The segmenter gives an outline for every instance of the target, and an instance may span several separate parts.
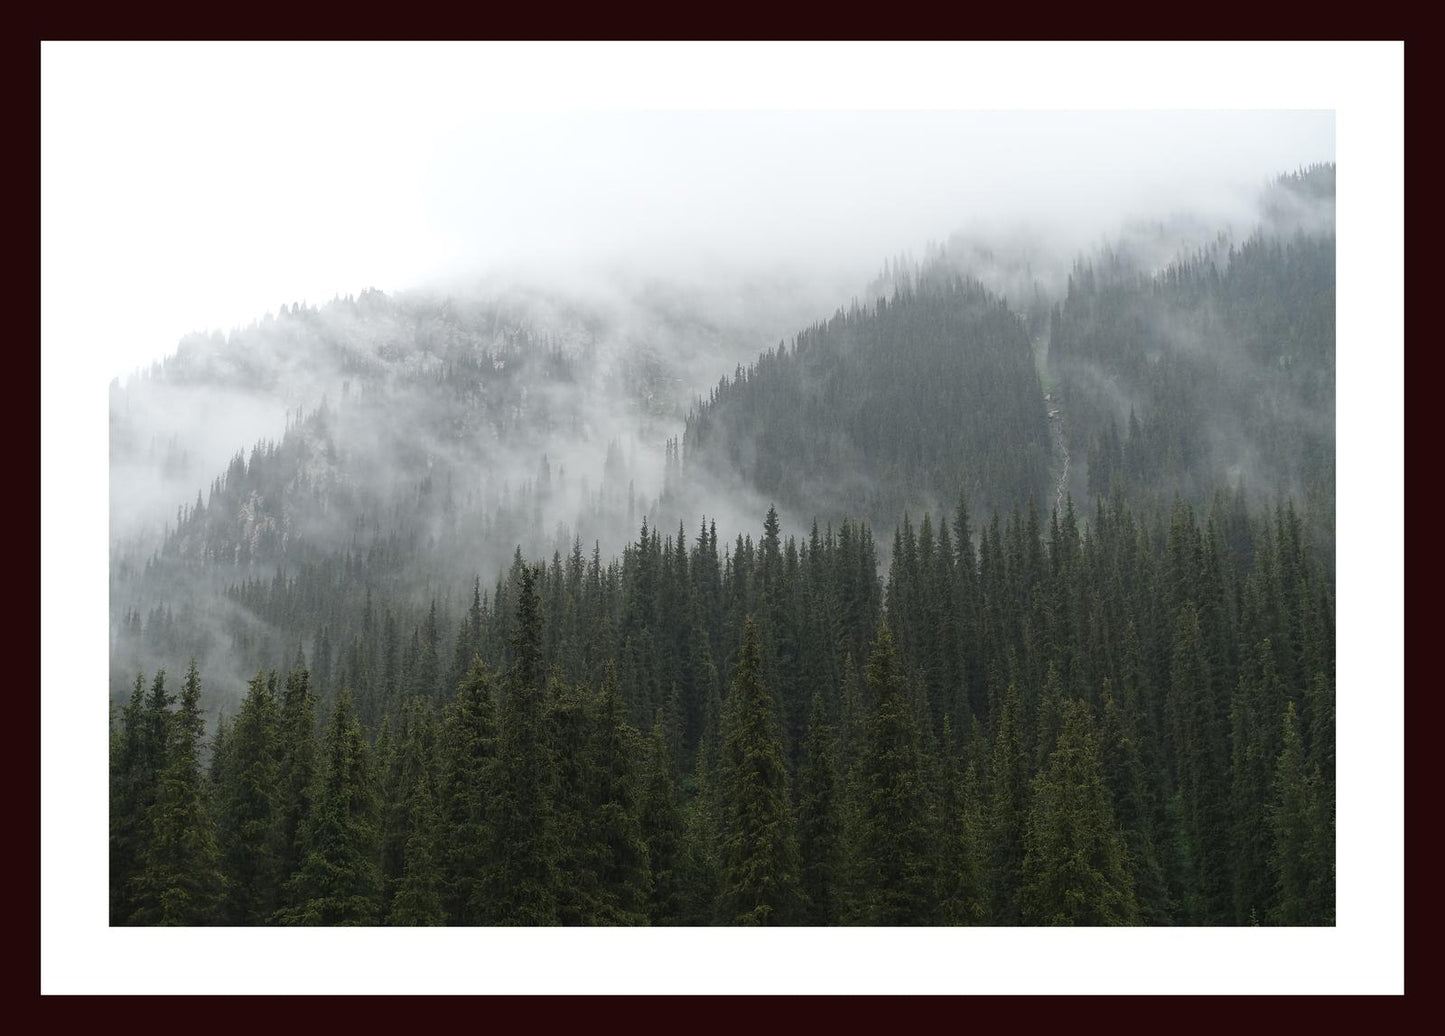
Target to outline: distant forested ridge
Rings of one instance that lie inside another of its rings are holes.
[[[723,380],[689,417],[683,445],[686,462],[739,470],[755,489],[790,509],[854,515],[888,525],[908,507],[945,506],[963,485],[983,508],[1005,507],[1047,492],[1051,449],[1039,378],[1023,322],[981,285],[937,270],[924,270],[867,309],[856,306],[799,334],[791,345],[765,354],[756,364]]]
[[[1106,494],[1117,479],[1132,499],[1166,502],[1176,495],[1200,503],[1217,485],[1244,482],[1267,494],[1292,493],[1307,503],[1315,531],[1332,527],[1334,500],[1335,301],[1334,236],[1254,237],[1242,245],[1181,260],[1154,276],[1143,276],[1122,265],[1079,265],[1070,279],[1067,297],[1052,312],[1049,365],[1057,375],[1071,435],[1085,448],[1088,494]]]
[[[662,536],[650,529],[606,566],[580,552],[533,567],[519,557],[508,575],[449,622],[368,593],[360,564],[235,588],[240,602],[280,626],[323,631],[288,667],[258,671],[239,710],[213,730],[205,774],[191,676],[175,710],[163,674],[137,680],[115,728],[113,772],[115,923],[168,917],[181,923],[731,923],[1332,923],[1333,913],[1333,596],[1291,506],[1252,520],[1243,499],[1223,491],[1207,514],[1136,515],[1115,498],[1082,530],[1073,512],[975,523],[966,508],[898,529],[887,582],[876,579],[871,536],[857,524],[782,538],[774,518],[721,554],[711,530]],[[169,875],[175,860],[160,838],[207,849],[191,863],[205,873]],[[190,888],[173,917],[147,888],[169,880]],[[482,880],[497,881],[497,899],[475,892]]]
[[[190,339],[175,358],[112,395],[112,474],[156,473],[163,488],[192,477],[185,441],[157,438],[158,413],[179,421],[223,387],[274,401],[310,385],[318,400],[190,486],[163,527],[115,539],[111,561],[110,923],[119,925],[1334,924],[1334,166],[1279,178],[1248,235],[1219,237],[1155,268],[1124,246],[1076,258],[1051,287],[1037,278],[1019,310],[987,277],[1027,285],[1029,265],[967,249],[891,266],[866,305],[855,301],[726,377],[690,406],[667,354],[670,333],[695,363],[718,328],[690,323],[673,297],[653,346],[623,350],[585,310],[565,311],[556,336],[500,306],[366,294],[317,309],[298,307],[231,337]]]

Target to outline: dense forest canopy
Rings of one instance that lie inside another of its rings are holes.
[[[1050,445],[1039,378],[1023,323],[984,288],[930,267],[867,310],[856,307],[798,335],[791,346],[767,353],[754,365],[721,382],[689,418],[684,443],[686,461],[741,472],[756,490],[795,511],[810,508],[830,516],[848,511],[885,526],[910,506],[938,506],[964,486],[988,511],[1047,491]]]
[[[891,260],[868,291],[743,364],[736,320],[688,317],[678,299],[653,293],[653,322],[622,331],[593,305],[364,294],[319,307],[294,306],[235,335],[190,338],[170,360],[112,392],[111,915],[112,924],[1332,924],[1334,920],[1334,166],[1281,176],[1243,237],[1221,230],[1158,265],[1147,236],[1062,259],[952,240],[918,262]],[[195,474],[184,439],[165,440],[157,413],[225,391],[285,403],[285,426],[194,481],[165,525],[118,519],[116,479],[168,487]],[[708,390],[689,385],[710,346],[730,336],[737,363]]]

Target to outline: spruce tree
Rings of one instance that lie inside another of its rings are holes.
[[[425,775],[419,775],[409,800],[411,813],[409,827],[410,832],[405,850],[404,871],[397,891],[392,901],[388,922],[392,926],[441,926],[446,924],[447,916],[442,897],[443,875],[439,859],[440,821]]]
[[[432,701],[427,698],[413,697],[403,705],[400,715],[400,727],[395,742],[384,752],[378,743],[376,757],[380,796],[381,869],[385,901],[389,902],[397,890],[404,875],[406,852],[412,833],[411,823],[415,814],[412,801],[419,780],[428,783],[428,798],[435,802],[431,787],[436,772],[435,759],[436,736]]]
[[[683,923],[693,925],[709,925],[728,922],[718,912],[726,904],[722,896],[723,862],[720,842],[721,838],[723,752],[719,732],[716,764],[711,763],[709,755],[700,753],[692,778],[691,790],[682,807],[684,828],[679,885],[682,891]]]
[[[1015,685],[1010,682],[1001,704],[999,722],[990,759],[990,787],[987,817],[990,851],[988,878],[991,923],[997,925],[1015,925],[1021,923],[1019,896],[1022,880],[1022,866],[1026,851],[1024,835],[1028,811],[1029,769],[1020,731],[1019,700]]]
[[[841,917],[844,879],[840,799],[841,791],[836,760],[836,734],[826,718],[821,693],[814,693],[807,730],[803,746],[804,758],[800,776],[800,798],[798,810],[799,847],[803,863],[802,882],[808,905],[804,920],[812,925],[830,925],[838,923]]]
[[[227,739],[227,764],[225,776],[216,789],[218,816],[218,839],[228,883],[222,919],[232,925],[256,925],[268,923],[278,904],[281,882],[282,831],[281,826],[282,789],[280,784],[278,705],[263,672],[252,679]]]
[[[1129,870],[1133,878],[1141,923],[1164,924],[1169,922],[1171,907],[1167,882],[1159,857],[1153,824],[1151,778],[1143,765],[1136,718],[1115,698],[1110,681],[1104,680],[1102,696],[1103,718],[1100,730],[1100,754],[1116,820],[1124,837]]]
[[[988,854],[988,828],[987,805],[976,765],[971,759],[964,769],[956,802],[958,814],[956,841],[947,845],[946,851],[956,854],[954,869],[953,906],[949,919],[952,923],[975,925],[986,923],[989,915]]]
[[[865,673],[873,702],[862,768],[862,843],[860,850],[863,900],[856,905],[861,923],[876,925],[915,925],[936,923],[940,917],[935,848],[938,825],[928,790],[928,776],[920,746],[915,712],[898,669],[891,630],[881,627]]]
[[[801,913],[802,899],[799,859],[776,703],[763,674],[757,630],[750,616],[745,621],[741,648],[727,704],[723,752],[721,856],[723,865],[721,912],[724,923],[751,925],[793,924]]]
[[[497,854],[472,893],[472,906],[491,924],[536,926],[557,923],[558,862],[561,855],[554,819],[555,776],[546,727],[544,690],[543,623],[534,567],[523,566],[521,572],[499,730],[497,777],[491,809]]]
[[[1275,771],[1281,748],[1281,728],[1277,717],[1282,713],[1285,701],[1275,668],[1271,640],[1261,641],[1241,668],[1238,684],[1231,706],[1231,808],[1233,828],[1230,846],[1235,908],[1233,922],[1245,925],[1250,917],[1263,918],[1272,915],[1275,890],[1269,865],[1273,836],[1269,815]]]
[[[1273,800],[1270,813],[1274,836],[1272,863],[1276,886],[1276,903],[1270,917],[1274,923],[1292,926],[1332,923],[1333,902],[1326,903],[1321,893],[1326,886],[1323,876],[1327,866],[1332,879],[1334,860],[1319,860],[1315,853],[1320,841],[1318,829],[1317,785],[1313,775],[1306,770],[1299,719],[1293,701],[1287,705],[1284,717],[1283,746],[1276,767]]]
[[[445,832],[439,852],[444,863],[443,898],[451,924],[470,925],[482,923],[487,915],[482,897],[472,900],[480,875],[495,864],[497,849],[491,807],[497,781],[497,718],[489,670],[480,658],[474,658],[446,715],[442,730],[441,769],[441,798]]]
[[[1104,776],[1089,705],[1073,699],[1065,704],[1063,727],[1046,769],[1035,778],[1027,831],[1021,900],[1022,921],[1027,924],[1068,925],[1113,925],[1138,923],[1138,914],[1123,836],[1116,825]]]
[[[1184,604],[1175,627],[1170,674],[1170,709],[1174,736],[1182,828],[1188,863],[1186,888],[1183,903],[1190,920],[1197,924],[1221,923],[1234,916],[1228,862],[1231,833],[1228,818],[1228,763],[1226,711],[1215,697],[1204,652],[1197,612],[1192,602]]]
[[[636,757],[640,741],[635,730],[625,723],[614,670],[609,669],[594,723],[596,745],[594,750],[598,774],[593,804],[595,836],[599,847],[599,877],[605,905],[599,924],[623,925],[646,923],[651,880],[648,847],[641,828]]]
[[[144,675],[137,674],[129,701],[121,713],[119,728],[113,732],[111,746],[109,854],[109,912],[111,925],[126,924],[135,909],[133,881],[140,868],[142,854],[149,834],[146,823],[158,778],[158,771],[146,754],[144,723]]]
[[[304,858],[304,826],[313,806],[318,770],[317,759],[315,697],[310,693],[308,673],[303,669],[288,672],[281,704],[279,735],[280,749],[279,757],[281,850],[280,877],[283,884],[289,881],[300,868]],[[267,678],[271,694],[275,695],[277,673],[273,669]]]
[[[606,897],[601,885],[602,852],[596,825],[596,809],[600,778],[593,728],[596,721],[594,696],[586,686],[567,687],[555,681],[549,689],[548,712],[549,745],[555,763],[552,817],[558,847],[557,868],[557,918],[560,925],[597,925],[606,911]]]
[[[679,805],[671,758],[660,718],[654,724],[647,742],[646,780],[641,800],[640,830],[647,846],[650,871],[648,914],[652,925],[674,925],[683,922],[687,905],[686,831],[684,815]]]
[[[375,925],[380,921],[383,891],[378,863],[379,847],[377,794],[367,746],[355,717],[349,691],[343,688],[334,702],[323,749],[323,770],[312,809],[303,828],[304,861],[287,885],[286,896],[291,905],[280,912],[279,920],[288,925]]]
[[[200,763],[200,749],[205,726],[199,703],[201,690],[196,661],[192,659],[184,682],[179,707],[170,724],[166,766],[160,776],[155,802],[149,812],[150,836],[142,858],[142,869],[135,879],[136,907],[131,923],[153,925],[202,925],[217,922],[224,885],[214,824]]]

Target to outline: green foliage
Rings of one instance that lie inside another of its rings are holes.
[[[377,794],[368,749],[357,722],[349,693],[343,688],[333,706],[323,749],[324,766],[313,805],[302,830],[303,860],[286,885],[287,906],[279,912],[280,923],[292,925],[376,925],[381,919],[383,891],[378,859],[379,848]]]
[[[867,308],[856,303],[759,357],[757,363],[721,381],[688,418],[683,447],[690,465],[737,465],[754,489],[794,510],[860,514],[877,524],[890,523],[918,499],[953,499],[961,485],[980,487],[978,503],[995,507],[1045,491],[1050,451],[1048,424],[1041,406],[1042,390],[1023,323],[995,296],[940,263],[920,270],[917,277]]]
[[[682,923],[688,907],[687,868],[687,831],[685,817],[678,800],[677,783],[660,719],[654,725],[646,746],[646,781],[641,799],[640,832],[646,844],[650,868],[648,899],[648,915],[653,925],[673,925]]]
[[[594,800],[601,880],[607,906],[601,924],[635,924],[646,923],[651,882],[648,846],[642,831],[638,762],[642,746],[640,734],[624,721],[615,675],[610,672],[602,690],[595,728],[599,773]]]
[[[1022,871],[1023,887],[1020,899],[1024,924],[1111,926],[1139,922],[1124,835],[1116,825],[1090,710],[1085,702],[1069,701],[1064,708],[1063,725],[1046,770],[1036,775],[1025,840],[1027,848]]]
[[[300,868],[305,855],[304,826],[312,811],[317,777],[315,699],[309,688],[309,673],[303,668],[288,673],[281,702],[279,744],[281,874],[288,878]],[[270,691],[274,695],[278,677],[274,669],[267,678]]]
[[[492,803],[498,781],[497,766],[498,722],[490,672],[480,658],[474,658],[443,721],[440,776],[444,833],[438,850],[445,861],[443,896],[450,924],[477,924],[485,915],[485,902],[475,886],[497,851]]]
[[[392,901],[388,921],[391,926],[440,926],[446,924],[447,916],[442,895],[444,874],[439,860],[440,818],[435,807],[428,782],[424,775],[419,775],[410,799],[410,832],[405,849],[404,872],[398,889]]]
[[[1159,833],[1153,806],[1155,799],[1152,783],[1155,779],[1144,764],[1137,718],[1114,697],[1110,683],[1106,679],[1102,696],[1103,718],[1099,734],[1101,763],[1109,789],[1114,816],[1123,835],[1129,873],[1132,877],[1141,924],[1168,924],[1171,917],[1172,903],[1157,841]]]
[[[1335,830],[1331,458],[1322,429],[1283,415],[1330,410],[1332,242],[1321,238],[1214,249],[1144,277],[1121,255],[1080,266],[1052,322],[1047,365],[1095,496],[1091,519],[1067,497],[1048,521],[1010,504],[1046,488],[1033,366],[1006,305],[934,265],[893,276],[894,297],[819,325],[722,386],[692,415],[686,464],[724,462],[795,509],[863,457],[874,484],[846,503],[898,527],[883,580],[868,524],[846,520],[795,540],[771,507],[759,535],[720,549],[715,525],[703,522],[695,540],[662,534],[653,509],[620,559],[554,551],[550,565],[527,565],[520,546],[490,593],[468,574],[465,615],[452,612],[464,545],[517,528],[456,506],[449,472],[419,475],[413,504],[399,506],[307,482],[314,461],[335,461],[337,417],[323,410],[231,466],[207,503],[184,509],[145,580],[183,570],[241,573],[227,591],[232,652],[266,672],[279,655],[309,643],[314,664],[256,678],[232,721],[216,731],[209,780],[173,746],[200,739],[196,704],[173,712],[162,669],[124,701],[111,737],[111,921],[155,920],[162,888],[210,850],[155,851],[157,818],[172,842],[212,826],[227,887],[212,918],[247,925],[301,905],[279,891],[304,873],[329,763],[317,759],[316,714],[330,715],[338,686],[352,687],[363,739],[373,738],[380,918],[408,880],[413,843],[434,862],[449,923],[710,923],[752,913],[760,874],[796,874],[800,921],[916,916],[954,922],[1022,920],[1026,840],[1072,707],[1095,709],[1099,762],[1142,921],[1211,923],[1332,918]],[[1266,488],[1297,492],[1264,512],[1218,474],[1238,451],[1203,415],[1230,412],[1258,443]],[[206,623],[183,607],[126,611],[116,643],[176,654]],[[527,380],[461,349],[450,351],[439,382],[472,401]],[[316,520],[329,507],[346,516],[390,512],[394,531],[357,520],[348,546],[330,552]],[[977,526],[962,495],[950,521],[912,520],[904,507],[954,496],[961,485],[994,516]],[[739,817],[779,817],[748,865],[739,870]],[[529,517],[562,476],[544,461],[514,511]],[[669,442],[667,507],[682,501],[683,446]],[[892,665],[857,671],[880,626],[891,638]],[[418,836],[421,787],[439,817],[437,839]],[[756,710],[721,689],[741,681],[768,699]],[[982,406],[986,371],[999,376],[1000,409]],[[1297,746],[1277,722],[1287,704],[1297,710]],[[632,729],[656,719],[662,755]],[[1243,378],[1263,389],[1221,407]],[[759,785],[739,783],[739,744]],[[1106,382],[1136,399],[1135,414],[1109,395]],[[438,727],[430,704],[457,691]],[[439,405],[437,431],[459,411]]]
[[[862,923],[893,926],[937,923],[939,912],[939,893],[934,846],[939,835],[935,804],[931,801],[914,712],[898,672],[892,634],[886,626],[881,629],[867,666],[867,681],[873,703],[864,758],[861,764],[862,826],[860,901],[854,906]]]
[[[728,701],[723,748],[721,855],[723,870],[721,914],[730,923],[758,925],[793,924],[800,917],[803,901],[798,850],[775,701],[763,674],[756,627],[750,617],[745,623],[739,658]]]
[[[251,680],[240,710],[226,737],[224,775],[217,783],[213,797],[218,809],[218,836],[224,867],[229,879],[223,915],[226,924],[255,925],[267,922],[279,904],[283,849],[281,822],[283,802],[279,754],[279,713],[272,687],[262,672]]]
[[[554,387],[593,372],[590,359],[534,339],[502,311],[367,294],[320,311],[301,306],[226,343],[193,343],[149,377],[157,387],[272,376],[252,355],[317,360],[356,382],[345,406],[289,419],[285,436],[237,456],[142,564],[116,558],[110,780],[110,923],[673,924],[996,923],[1127,920],[1156,924],[1333,923],[1335,832],[1333,235],[1280,233],[1294,202],[1332,196],[1332,166],[1275,185],[1277,209],[1254,239],[1210,245],[1156,272],[1119,250],[1081,260],[1054,308],[1043,287],[1021,309],[955,273],[950,255],[895,267],[856,304],[725,378],[667,444],[663,491],[652,501],[636,492],[619,442],[581,494],[552,453],[522,485],[493,486],[491,449],[581,434]],[[775,501],[752,531],[668,523],[719,503],[703,491],[717,471]],[[198,669],[217,722],[206,773]],[[179,704],[166,686],[165,667],[197,659]],[[630,369],[625,386],[644,407],[660,382]],[[120,406],[111,443],[124,454],[140,447]],[[871,525],[891,531],[892,552],[881,558]],[[1056,497],[1062,451],[1071,453],[1071,480]],[[377,485],[369,463],[401,475]]]
[[[551,717],[558,775],[556,813],[561,848],[558,914],[561,923],[572,925],[621,925],[646,923],[649,882],[648,848],[641,832],[634,773],[637,733],[623,720],[614,671],[609,667],[607,682],[600,696],[581,686],[559,692],[552,701]]]
[[[154,802],[148,811],[150,835],[142,854],[140,873],[133,879],[135,910],[130,919],[133,924],[160,925],[201,925],[215,922],[225,887],[213,817],[209,810],[200,762],[200,747],[205,725],[200,710],[200,677],[192,659],[183,687],[179,708],[160,729],[170,734],[165,749],[166,765],[160,774]]]
[[[436,761],[436,733],[433,706],[429,699],[417,696],[409,699],[401,708],[399,726],[393,743],[389,728],[383,730],[384,738],[379,736],[375,754],[379,779],[380,803],[381,873],[385,900],[389,901],[397,892],[404,875],[408,851],[414,833],[413,822],[418,813],[414,801],[418,784],[427,785],[427,799],[434,804],[433,788],[438,768]]]
[[[470,902],[484,924],[545,925],[557,923],[560,847],[554,811],[556,777],[548,740],[543,681],[543,624],[535,568],[523,568],[517,596],[516,615],[510,643],[511,663],[507,672],[499,726],[497,780],[490,808],[496,851],[474,888]]]
[[[948,923],[974,925],[986,923],[989,913],[988,861],[988,821],[982,783],[974,763],[970,761],[963,773],[954,800],[954,820],[951,837],[945,842],[944,849],[947,869],[950,879],[947,896],[942,903]]]
[[[1230,842],[1226,711],[1215,695],[1205,655],[1198,614],[1192,602],[1186,602],[1175,625],[1170,673],[1169,709],[1171,713],[1181,813],[1181,833],[1189,862],[1182,902],[1187,918],[1196,924],[1224,923],[1233,917],[1227,859]]]
[[[976,550],[952,546],[968,518],[952,522],[947,550],[933,523],[900,524],[887,599],[863,675],[853,663],[857,622],[878,612],[858,566],[873,567],[864,526],[817,532],[802,548],[741,540],[713,571],[710,534],[682,561],[673,540],[647,532],[651,591],[639,594],[641,545],[614,566],[531,567],[521,561],[458,629],[506,663],[500,680],[475,652],[439,724],[426,698],[391,696],[371,729],[369,831],[325,821],[320,802],[331,762],[317,754],[317,709],[334,719],[335,698],[317,702],[307,667],[257,673],[235,717],[216,732],[209,775],[165,785],[179,732],[200,730],[194,705],[175,713],[162,671],[134,686],[111,734],[113,923],[158,919],[157,896],[136,882],[150,860],[149,890],[167,880],[150,845],[156,803],[168,788],[170,827],[213,827],[225,887],[209,917],[225,923],[306,922],[318,872],[310,844],[324,828],[335,856],[358,871],[364,902],[375,870],[374,923],[387,922],[412,869],[410,920],[431,919],[432,868],[447,924],[712,924],[738,921],[1015,924],[1024,921],[1026,834],[1070,707],[1094,702],[1098,760],[1142,923],[1217,923],[1333,918],[1333,722],[1328,581],[1285,507],[1257,520],[1222,496],[1203,528],[1185,507],[1145,520],[1113,499],[1082,529],[1066,514],[1044,533],[1019,512],[984,527]],[[582,610],[623,615],[633,600],[654,658],[643,665],[632,637],[595,639],[576,671],[598,673],[601,685],[568,679],[561,662],[580,642],[554,633]],[[652,694],[646,670],[685,672],[690,650],[732,687],[726,700],[708,676],[696,701],[684,676],[664,700]],[[1276,716],[1291,702],[1297,711],[1299,759],[1286,812],[1276,783],[1285,743]],[[793,773],[786,741],[787,697],[809,694]],[[776,602],[786,637],[746,630],[747,608]],[[438,816],[436,837],[417,836],[419,782]],[[403,610],[363,593],[361,618]],[[654,733],[641,739],[627,718],[650,706]],[[659,601],[692,601],[670,629]],[[1280,880],[1286,862],[1291,899],[1281,907]],[[340,682],[367,669],[341,665]]]
[[[990,854],[989,867],[990,923],[1002,925],[1019,924],[1022,918],[1019,897],[1025,853],[1025,829],[1028,812],[1029,782],[1029,767],[1019,728],[1020,703],[1015,685],[1010,684],[1002,702],[997,732],[990,757],[991,775],[987,819]]]
[[[1212,245],[1157,272],[1138,268],[1126,254],[1111,251],[1075,265],[1065,300],[1053,310],[1048,354],[1050,372],[1058,379],[1069,435],[1083,447],[1089,493],[1107,495],[1116,483],[1138,504],[1165,506],[1176,496],[1202,506],[1227,470],[1248,465],[1252,482],[1266,493],[1287,492],[1334,505],[1335,241],[1333,233],[1284,239],[1262,231],[1240,245]]]
[[[831,925],[839,922],[843,914],[843,899],[845,886],[840,777],[837,771],[835,731],[828,722],[821,694],[814,694],[804,747],[804,759],[800,777],[800,795],[797,824],[801,857],[803,861],[802,884],[808,903],[805,922],[815,925]]]
[[[1296,709],[1292,702],[1286,706],[1283,724],[1283,747],[1276,767],[1270,817],[1273,829],[1273,853],[1271,861],[1275,879],[1277,899],[1270,916],[1273,922],[1284,925],[1331,925],[1334,921],[1333,893],[1333,862],[1318,859],[1318,848],[1324,840],[1322,832],[1323,818],[1319,807],[1320,775],[1307,769]]]
[[[112,726],[110,746],[109,912],[111,925],[126,923],[134,911],[133,883],[148,834],[146,823],[157,786],[158,767],[147,751],[144,727],[144,675],[138,674],[129,700],[122,711],[118,727]]]

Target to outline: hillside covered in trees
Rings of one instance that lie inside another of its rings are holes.
[[[984,287],[933,267],[903,278],[892,294],[868,309],[857,306],[799,334],[791,345],[767,353],[754,365],[721,382],[689,418],[683,446],[686,462],[740,473],[754,489],[792,510],[861,517],[886,527],[909,507],[946,505],[962,486],[988,510],[1046,493],[1049,477],[1050,442],[1038,375],[1023,322]]]
[[[582,308],[547,322],[499,306],[371,295],[293,311],[226,339],[192,340],[163,367],[112,393],[112,470],[190,478],[182,443],[158,447],[153,411],[222,388],[288,402],[286,425],[190,488],[165,527],[117,537],[111,553],[111,924],[785,924],[1332,924],[1334,920],[1334,241],[1332,165],[1280,179],[1245,237],[1223,235],[1154,269],[1126,247],[1072,257],[1057,279],[1037,275],[1022,310],[991,279],[1023,267],[977,249],[944,249],[917,266],[893,265],[868,303],[855,300],[690,399],[677,368],[644,357],[702,355],[716,328],[686,331],[671,301],[664,325],[696,347],[627,350]]]

